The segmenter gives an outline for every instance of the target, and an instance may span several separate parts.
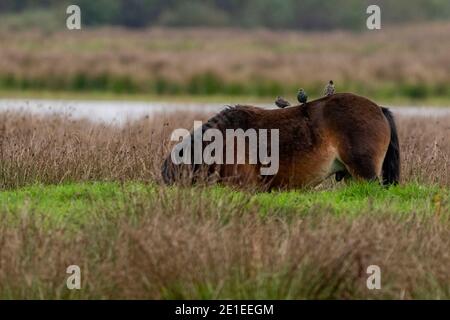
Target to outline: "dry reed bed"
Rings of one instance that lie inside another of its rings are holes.
[[[0,75],[44,83],[50,87],[71,86],[63,83],[78,76],[96,79],[90,82],[90,86],[101,85],[111,77],[133,82],[142,90],[149,90],[150,84],[160,81],[184,85],[197,75],[212,73],[227,83],[244,83],[261,80],[273,81],[283,86],[312,85],[323,84],[330,76],[340,85],[358,84],[362,89],[387,84],[413,84],[442,86],[444,92],[449,79],[450,69],[448,23],[434,23],[407,27],[384,26],[382,30],[376,32],[354,33],[338,31],[320,33],[220,30],[188,30],[152,29],[144,31],[128,31],[116,29],[85,30],[81,32],[63,32],[49,33],[37,31],[9,33],[0,32],[0,70]],[[74,86],[83,89],[83,82]],[[74,81],[84,82],[83,78]]]
[[[2,188],[13,188],[37,182],[49,184],[78,181],[108,180],[121,181],[127,180],[152,181],[160,181],[160,167],[163,157],[167,151],[167,144],[171,131],[175,128],[184,126],[196,119],[205,118],[194,114],[181,114],[169,120],[162,117],[150,119],[145,119],[120,127],[112,125],[96,124],[86,121],[71,120],[57,116],[44,118],[7,113],[0,115],[1,127],[1,165]]]
[[[54,184],[81,181],[120,181],[135,180],[145,182],[161,182],[160,169],[163,158],[168,154],[170,133],[176,128],[191,128],[194,120],[205,120],[208,115],[191,113],[179,113],[175,115],[162,115],[129,123],[122,127],[74,120],[58,117],[42,118],[3,112],[0,116],[0,189],[11,189],[35,183]],[[398,122],[402,156],[402,182],[416,181],[450,187],[450,117],[437,118],[399,117]]]

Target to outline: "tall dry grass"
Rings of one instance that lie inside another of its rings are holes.
[[[438,118],[402,117],[397,117],[398,126],[401,150],[401,166],[402,182],[417,181],[423,183],[429,183],[438,184],[442,186],[450,186],[450,116],[446,116]]]
[[[1,174],[1,187],[9,189],[33,183],[53,184],[67,182],[101,180],[117,181],[134,180],[151,182],[160,180],[160,166],[163,158],[167,152],[170,133],[174,128],[186,126],[195,120],[206,117],[194,114],[181,114],[170,119],[162,117],[147,119],[131,123],[119,128],[113,125],[94,124],[88,121],[76,121],[65,118],[57,117],[42,118],[8,113],[4,113],[0,115]]]
[[[181,192],[175,197],[168,198],[162,193],[142,198],[129,195],[126,199],[130,205],[117,216],[114,208],[104,209],[105,216],[101,220],[91,211],[84,213],[92,216],[90,223],[81,226],[75,234],[62,227],[48,230],[39,216],[25,213],[13,219],[4,214],[0,220],[0,298],[51,299],[71,298],[182,299],[304,299],[392,298],[397,299],[425,298],[430,299],[448,299],[450,295],[448,267],[450,263],[448,248],[450,244],[448,215],[440,217],[410,215],[406,217],[387,212],[368,212],[356,217],[337,217],[324,210],[313,210],[303,217],[293,214],[289,220],[283,216],[269,214],[265,219],[261,218],[256,208],[250,210],[242,206],[231,207],[227,202],[218,207],[199,193]],[[82,273],[82,290],[69,291],[66,287],[66,267],[73,264],[80,266]],[[368,265],[378,265],[382,272],[382,290],[368,290],[366,286]]]
[[[393,212],[364,212],[355,217],[330,215],[326,208],[313,208],[306,214],[269,212],[262,218],[257,206],[225,199],[219,203],[211,201],[201,188],[168,190],[162,187],[155,192],[137,194],[125,192],[122,200],[127,205],[86,207],[87,222],[79,224],[75,230],[64,223],[49,226],[47,219],[27,206],[12,212],[4,206],[0,210],[0,298],[275,298],[344,298],[450,298],[448,267],[450,263],[448,251],[450,226],[449,215],[444,212],[439,215],[403,215]],[[119,127],[57,117],[43,118],[11,113],[1,113],[0,174],[1,189],[12,189],[35,183],[50,184],[78,181],[136,181],[160,183],[160,165],[168,150],[169,133],[175,128],[191,126],[194,119],[204,119],[207,115],[188,113],[144,119]],[[449,160],[450,148],[448,137],[450,118],[435,119],[399,117],[398,122],[402,152],[402,182],[416,181],[450,186]],[[69,291],[66,287],[66,267],[73,264],[80,265],[82,272],[82,291]],[[382,290],[367,290],[366,285],[366,268],[374,263],[382,269]]]
[[[59,117],[43,118],[11,113],[1,113],[0,118],[0,189],[11,189],[35,183],[52,184],[67,182],[100,180],[107,181],[122,181],[133,180],[161,183],[160,169],[163,159],[168,155],[170,133],[177,128],[191,128],[194,120],[204,120],[208,118],[206,114],[180,113],[174,115],[158,116],[126,124],[122,127],[102,124],[96,124],[86,121],[77,121]],[[415,181],[450,186],[450,142],[448,138],[450,131],[450,116],[442,118],[398,117],[402,162],[402,182]]]

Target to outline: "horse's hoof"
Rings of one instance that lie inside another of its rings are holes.
[[[342,171],[338,171],[340,172],[336,172],[335,177],[336,181],[339,182],[346,176],[346,172]]]

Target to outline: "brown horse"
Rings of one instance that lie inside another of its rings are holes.
[[[366,98],[349,93],[339,93],[290,108],[269,110],[251,106],[235,106],[224,110],[203,124],[202,131],[212,128],[217,129],[224,133],[226,129],[279,129],[279,170],[274,176],[262,176],[260,172],[261,163],[253,164],[175,165],[171,162],[170,155],[165,161],[162,168],[162,175],[165,182],[171,184],[178,180],[184,170],[189,169],[191,179],[202,167],[209,176],[217,177],[222,181],[230,181],[240,184],[256,183],[265,185],[269,188],[297,188],[317,185],[329,176],[336,174],[337,179],[346,176],[358,179],[373,180],[381,178],[383,184],[395,184],[399,182],[400,167],[399,145],[394,118],[391,112],[386,108],[381,107]],[[204,148],[208,143],[203,143]]]

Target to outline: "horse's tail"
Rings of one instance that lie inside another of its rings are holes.
[[[398,136],[395,122],[394,117],[391,111],[387,108],[381,107],[382,111],[384,115],[388,121],[391,131],[390,142],[383,162],[382,169],[382,176],[384,185],[397,184],[399,183],[400,175],[400,152]]]
[[[240,128],[248,126],[247,119],[248,121],[248,112],[245,106],[238,106],[233,107],[229,106],[203,124],[201,130],[203,135],[207,129],[217,129],[224,133],[226,129],[235,128]],[[190,173],[189,178],[194,183],[196,174],[200,171],[201,165],[199,164],[183,165],[176,165],[172,163],[170,155],[165,160],[160,171],[164,182],[169,185],[174,183],[187,173],[184,169],[189,168]],[[190,140],[191,146],[194,145],[194,135],[191,131]],[[191,159],[194,160],[194,148],[192,147],[191,150]],[[213,170],[213,166],[209,166],[207,173]]]

